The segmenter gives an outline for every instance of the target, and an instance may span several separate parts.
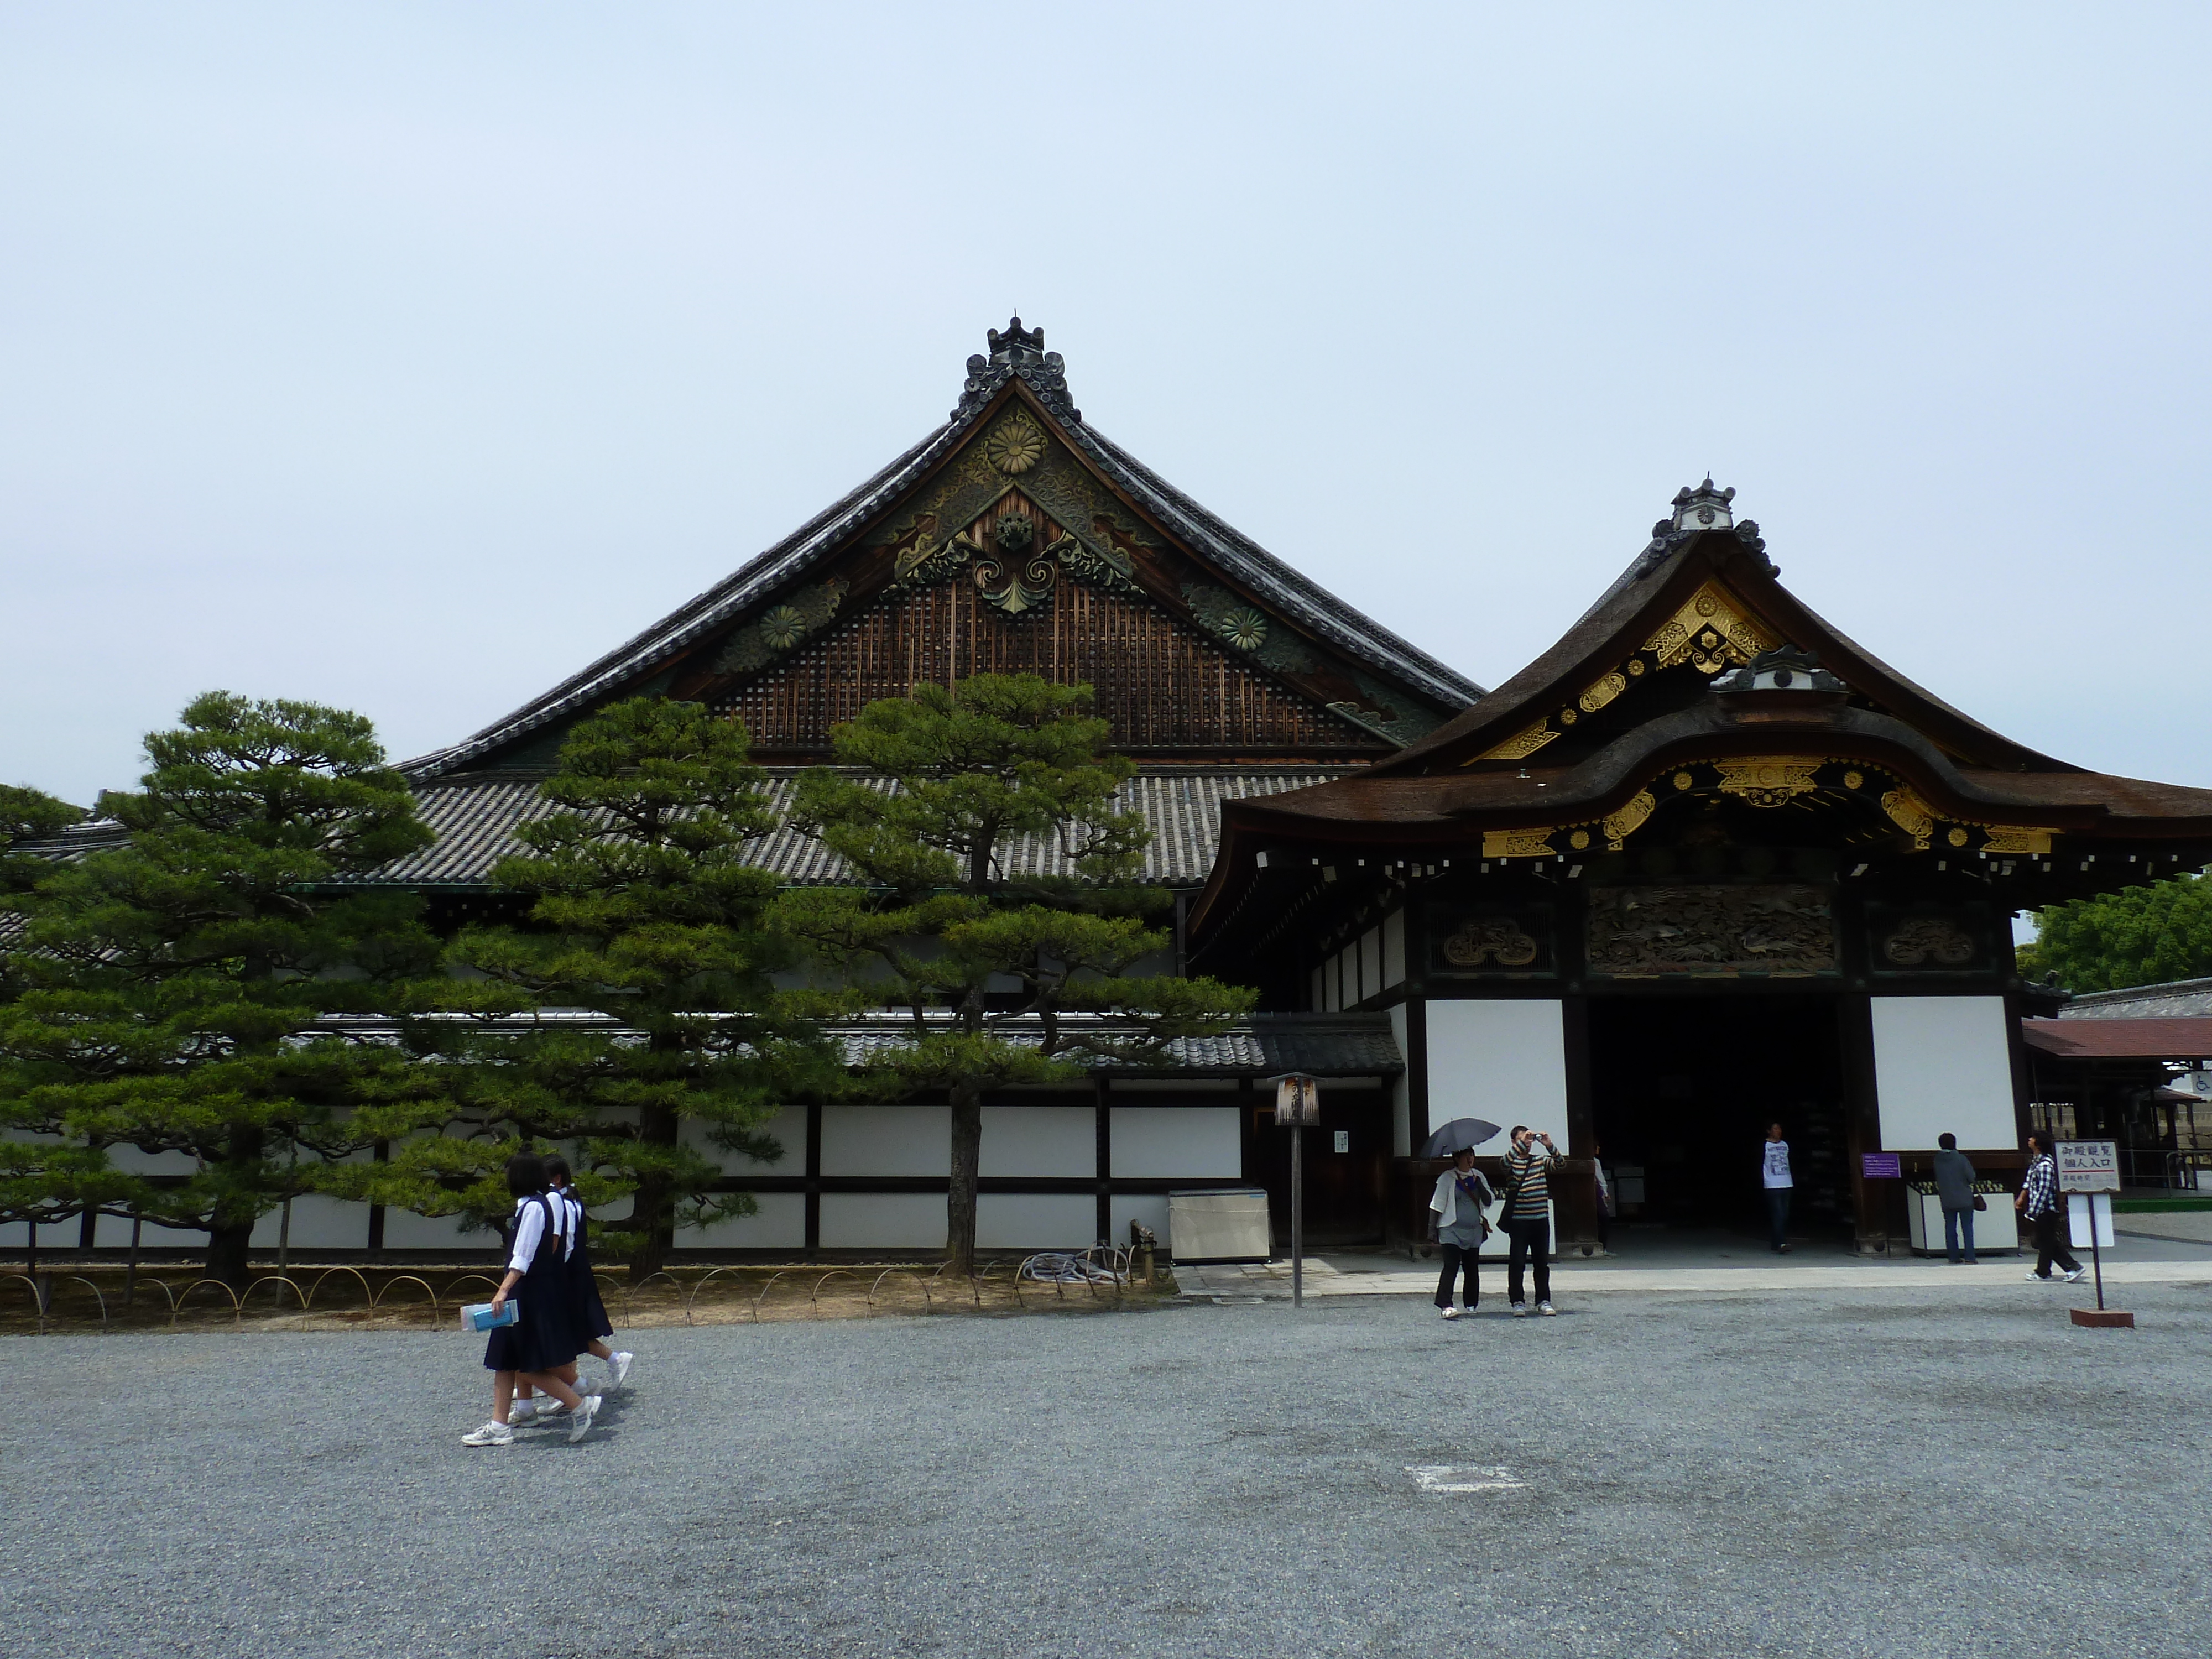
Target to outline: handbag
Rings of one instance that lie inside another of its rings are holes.
[[[1975,1212],[1985,1212],[1988,1207],[1984,1196],[1978,1192],[1972,1195],[1972,1207]]]

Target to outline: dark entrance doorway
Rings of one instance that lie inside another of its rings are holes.
[[[1589,1021],[1595,1132],[1620,1194],[1622,1220],[1749,1231],[1764,1230],[1759,1149],[1769,1122],[1780,1120],[1791,1146],[1795,1182],[1792,1232],[1823,1236],[1850,1231],[1851,1214],[1837,1009],[1833,998],[1817,994],[1621,995],[1591,999]]]

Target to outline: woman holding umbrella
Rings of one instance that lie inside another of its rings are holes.
[[[1479,1250],[1490,1229],[1484,1211],[1495,1197],[1486,1180],[1474,1167],[1474,1146],[1498,1133],[1498,1126],[1463,1118],[1437,1132],[1425,1150],[1430,1158],[1450,1153],[1454,1165],[1439,1175],[1430,1207],[1437,1218],[1435,1223],[1443,1264],[1436,1299],[1442,1318],[1453,1321],[1462,1316],[1454,1304],[1454,1278],[1463,1276],[1465,1308],[1471,1314],[1479,1304]]]

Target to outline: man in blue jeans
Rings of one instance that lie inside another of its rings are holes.
[[[1787,1239],[1787,1225],[1794,1184],[1790,1169],[1790,1149],[1779,1121],[1771,1124],[1763,1150],[1762,1178],[1768,1212],[1771,1247],[1776,1253],[1787,1253],[1790,1248]]]

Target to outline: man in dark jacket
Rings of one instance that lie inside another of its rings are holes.
[[[1951,1263],[1977,1264],[1974,1241],[1974,1168],[1966,1156],[1958,1151],[1955,1134],[1946,1133],[1939,1135],[1939,1149],[1934,1159],[1934,1177],[1944,1217],[1947,1257]]]

